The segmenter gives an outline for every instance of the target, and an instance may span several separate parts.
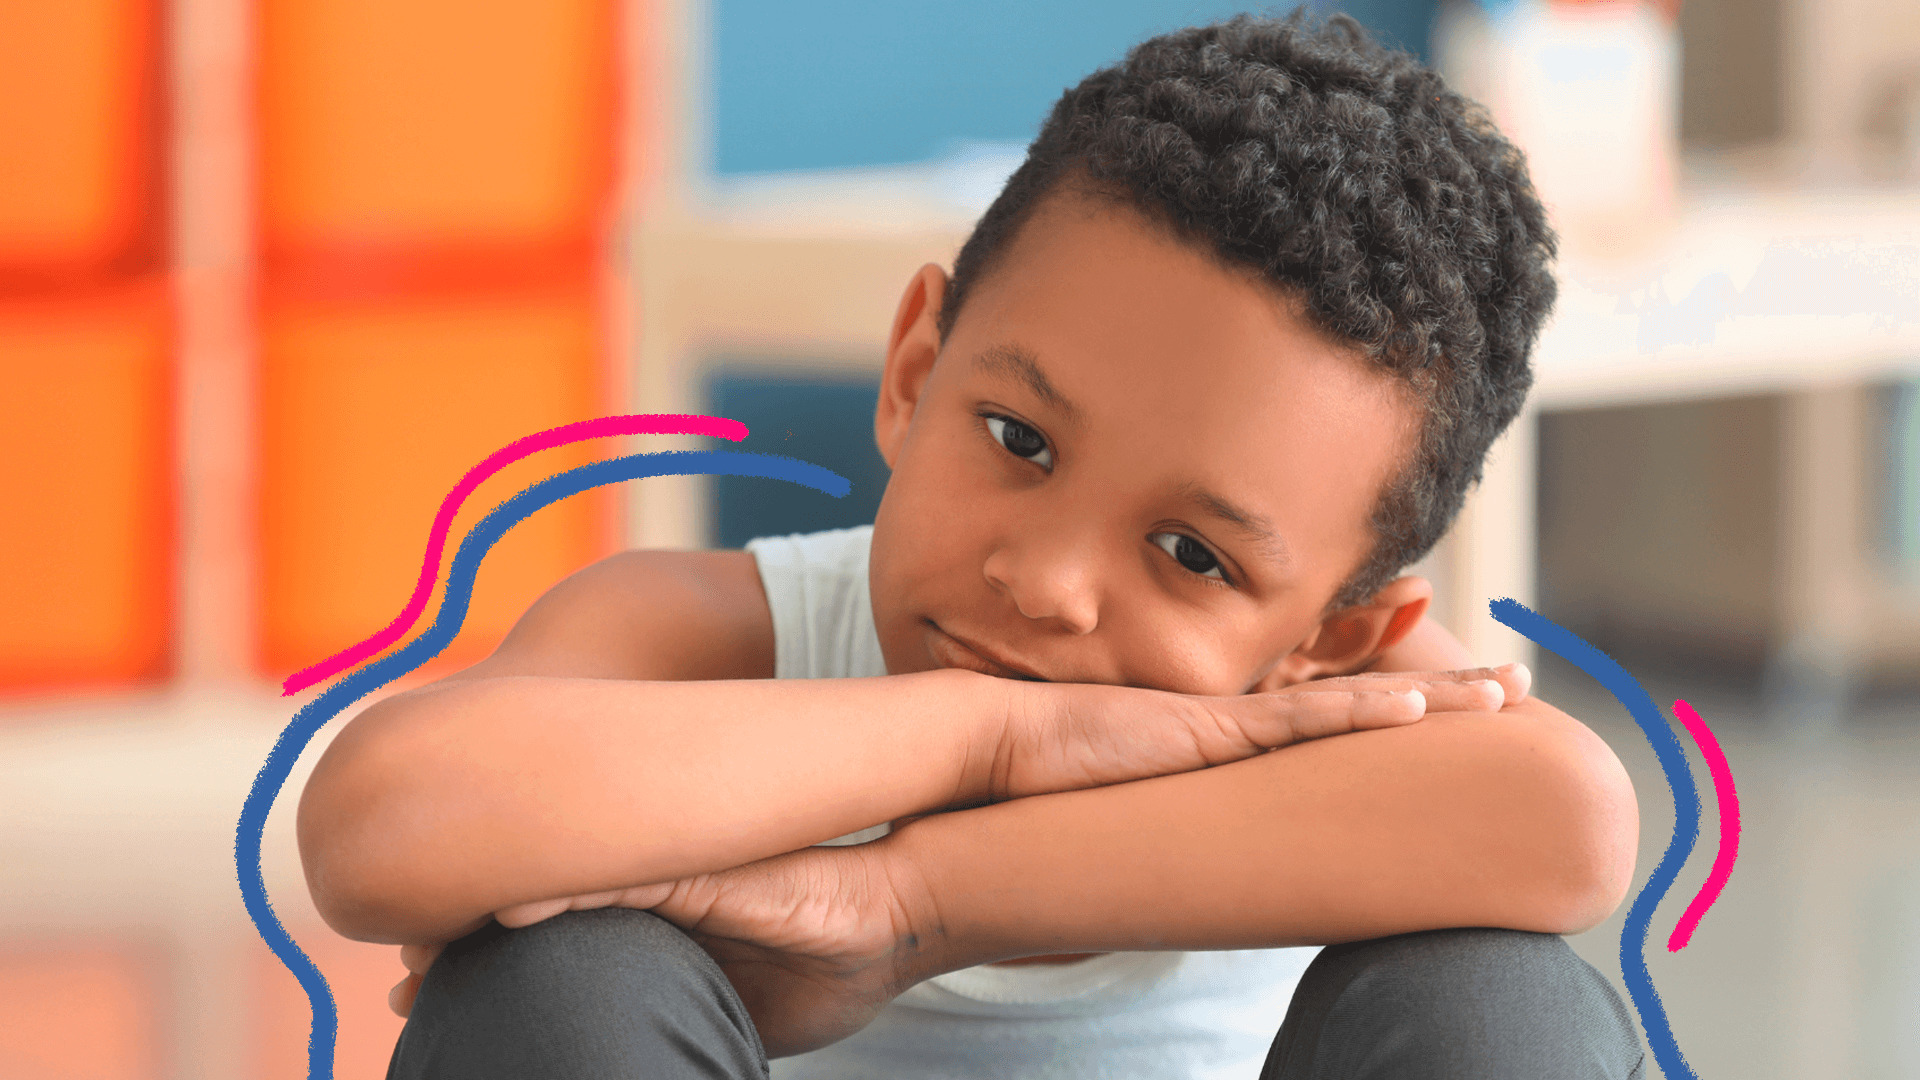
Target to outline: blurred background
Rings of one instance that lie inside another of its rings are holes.
[[[407,601],[438,500],[481,457],[523,433],[614,412],[709,412],[747,422],[746,448],[808,458],[855,479],[844,502],[763,480],[660,479],[573,498],[515,529],[486,561],[464,632],[422,678],[483,656],[534,596],[570,571],[624,546],[694,547],[869,520],[886,477],[870,443],[874,381],[898,291],[923,261],[948,262],[1060,91],[1144,36],[1237,10],[1192,0],[815,0],[0,0],[0,896],[0,1079],[229,1080],[303,1076],[308,1012],[297,986],[253,935],[233,883],[232,828],[254,772],[305,694],[280,698],[277,681],[385,627]],[[1523,144],[1564,237],[1561,303],[1539,347],[1537,390],[1453,534],[1427,562],[1448,625],[1488,660],[1533,653],[1485,616],[1488,597],[1515,595],[1617,655],[1663,702],[1687,698],[1720,734],[1744,798],[1740,864],[1686,951],[1666,954],[1664,936],[1705,876],[1718,837],[1710,799],[1699,849],[1654,920],[1650,961],[1681,1046],[1702,1077],[1920,1077],[1920,8],[1908,0],[1356,1],[1337,6],[1440,66]],[[266,830],[266,878],[279,914],[329,977],[342,1012],[338,1076],[379,1077],[399,1026],[383,999],[401,971],[392,949],[340,940],[313,917],[292,844],[291,803],[334,723],[306,753]],[[1642,798],[1644,882],[1672,829],[1671,799],[1646,740],[1619,706],[1571,666],[1540,656],[1540,692],[1600,730],[1627,763]],[[591,457],[698,442],[651,437],[547,452],[484,485],[454,532],[527,482]],[[1618,980],[1618,917],[1574,944]]]

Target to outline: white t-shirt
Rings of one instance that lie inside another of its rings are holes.
[[[1318,948],[1263,950],[1115,953],[1070,963],[970,968],[935,977],[904,992],[865,1029],[829,1048],[772,1062],[773,1080],[1256,1080],[1298,981]],[[777,678],[868,677],[886,674],[874,623],[868,583],[869,527],[750,541],[773,616]],[[859,843],[886,835],[889,825],[882,823],[828,843]]]

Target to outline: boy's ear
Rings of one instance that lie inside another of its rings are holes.
[[[1357,673],[1365,668],[1385,650],[1405,637],[1419,622],[1429,608],[1433,593],[1432,584],[1421,577],[1404,576],[1386,585],[1369,602],[1331,612],[1297,648],[1287,656],[1254,688],[1256,692],[1268,692],[1316,678]]]
[[[875,416],[876,444],[888,468],[893,469],[927,379],[940,350],[941,341],[937,321],[949,282],[945,270],[936,264],[927,264],[914,274],[902,296],[890,334]]]

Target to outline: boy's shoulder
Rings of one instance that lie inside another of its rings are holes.
[[[774,643],[771,615],[753,554],[743,551],[680,551],[630,550],[600,560],[556,584],[528,609],[492,655],[455,677],[537,676],[647,680],[708,680],[773,677]]]

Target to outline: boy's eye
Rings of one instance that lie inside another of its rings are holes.
[[[1158,533],[1149,538],[1173,557],[1184,568],[1198,575],[1225,581],[1224,571],[1218,559],[1202,543],[1187,535],[1175,533]]]
[[[1046,469],[1052,469],[1051,453],[1040,433],[1019,421],[996,415],[986,415],[984,419],[991,436],[1010,452],[1019,457],[1032,460]]]

